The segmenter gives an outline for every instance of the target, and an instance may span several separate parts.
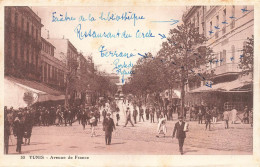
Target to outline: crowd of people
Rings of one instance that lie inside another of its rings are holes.
[[[14,135],[17,139],[17,145],[16,152],[21,153],[21,148],[22,144],[29,145],[32,132],[33,126],[72,126],[73,123],[81,124],[84,130],[86,129],[86,125],[89,125],[91,128],[91,138],[96,136],[95,128],[100,121],[101,123],[101,115],[103,121],[112,113],[117,113],[117,125],[120,118],[119,114],[119,109],[114,101],[101,101],[98,105],[92,106],[87,106],[81,105],[77,106],[65,107],[64,105],[48,106],[48,107],[37,105],[30,107],[15,109],[13,107],[7,108],[5,105],[4,110],[4,144],[5,154],[8,154],[9,139],[10,135]]]
[[[7,106],[4,108],[5,118],[4,134],[5,154],[8,154],[9,137],[12,133],[17,139],[17,146],[16,151],[21,153],[21,144],[29,145],[33,126],[72,126],[73,123],[81,124],[84,131],[86,129],[86,125],[89,125],[91,129],[91,137],[95,137],[96,135],[95,129],[99,122],[103,121],[103,131],[105,131],[105,141],[107,145],[111,144],[112,132],[119,126],[120,114],[119,115],[120,110],[118,104],[115,100],[104,100],[93,106],[85,106],[81,105],[77,106],[66,107],[62,105],[50,106],[46,107],[37,105],[37,106],[21,108],[14,110],[11,106],[8,110]],[[238,116],[235,107],[230,111],[224,111],[223,113],[214,106],[192,105],[188,107],[186,105],[182,114],[180,106],[176,105],[161,106],[141,103],[136,104],[130,100],[124,100],[122,107],[125,113],[125,121],[124,126],[125,128],[129,122],[134,127],[137,122],[146,121],[152,123],[158,123],[156,138],[161,134],[165,137],[167,130],[166,121],[173,121],[173,115],[177,113],[180,124],[182,126],[182,120],[196,121],[200,124],[205,123],[205,129],[210,131],[211,125],[222,119],[225,123],[225,128],[229,129],[229,122],[231,119],[231,123],[235,123],[236,119]],[[243,113],[243,118],[241,118],[241,122],[253,125],[253,111],[246,106]],[[183,142],[181,139],[180,144],[180,150],[182,153]],[[114,122],[113,117],[115,114],[116,124]],[[130,110],[130,106],[134,106],[132,110]],[[175,126],[179,128],[179,124]]]

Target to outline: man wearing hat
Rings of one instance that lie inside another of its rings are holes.
[[[182,155],[183,155],[183,148],[184,140],[186,137],[186,132],[184,131],[185,123],[183,120],[183,116],[179,116],[178,118],[179,120],[175,125],[174,130],[172,136],[172,138],[175,137],[175,132],[176,134],[176,138],[178,139],[179,145],[179,150]]]
[[[106,117],[103,122],[103,129],[105,132],[105,137],[106,145],[110,145],[111,143],[111,141],[113,129],[115,130],[116,129],[115,126],[114,122],[112,118],[110,118],[111,114],[112,113],[108,113],[107,112]]]

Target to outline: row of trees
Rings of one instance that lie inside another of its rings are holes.
[[[195,83],[200,84],[201,81],[205,81],[205,84],[210,87],[210,78],[215,75],[213,70],[206,70],[210,61],[216,59],[215,55],[211,49],[205,45],[207,40],[193,25],[183,24],[175,28],[170,30],[169,35],[166,42],[163,42],[161,48],[157,54],[155,55],[148,53],[137,61],[133,68],[134,74],[130,76],[130,81],[123,86],[123,91],[125,95],[130,93],[134,95],[138,98],[143,97],[147,97],[148,94],[158,98],[159,93],[166,89],[170,90],[170,98],[172,93],[172,89],[177,89],[181,90],[181,108],[183,112],[184,102],[185,104],[185,85]],[[247,45],[244,48],[244,56],[241,60],[240,67],[245,71],[252,71],[253,65],[253,37],[248,39]]]
[[[105,76],[107,75],[102,75],[99,71],[95,70],[94,67],[90,70],[86,70],[83,72],[79,70],[78,71],[79,66],[79,62],[77,60],[73,59],[69,59],[68,62],[70,69],[67,73],[66,78],[65,102],[65,106],[68,106],[76,104],[75,103],[76,98],[75,97],[77,93],[81,94],[80,104],[85,104],[86,98],[87,93],[90,93],[93,99],[91,101],[95,103],[98,97],[105,97],[109,95],[113,95],[117,92],[117,88],[116,84],[112,83],[108,77]]]

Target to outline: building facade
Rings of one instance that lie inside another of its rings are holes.
[[[50,42],[49,43],[46,39],[42,38],[41,60],[41,64],[42,70],[41,80],[42,82],[47,84],[52,87],[61,91],[64,91],[65,87],[65,75],[67,72],[66,64],[61,61],[55,57],[55,52],[54,54],[55,48]]]
[[[254,10],[253,6],[232,6],[224,5],[222,6],[194,6],[187,9],[183,16],[184,23],[192,24],[199,29],[200,34],[202,34],[207,37],[206,46],[210,47],[213,51],[213,55],[211,61],[200,70],[209,71],[214,71],[214,76],[209,79],[212,84],[212,88],[206,87],[205,85],[205,81],[199,81],[199,83],[189,83],[189,87],[188,91],[192,97],[196,96],[199,98],[190,98],[189,102],[194,103],[202,103],[206,101],[210,104],[210,100],[204,100],[210,98],[212,102],[217,101],[219,106],[223,106],[223,109],[229,109],[235,106],[237,109],[241,109],[246,105],[252,106],[253,97],[252,94],[252,89],[250,89],[250,84],[252,85],[252,76],[243,76],[239,67],[240,59],[243,54],[243,47],[245,46],[247,38],[252,36],[254,33]],[[204,93],[202,97],[202,92],[210,93],[207,95]],[[248,83],[243,85],[240,83],[244,83]]]
[[[5,53],[5,75],[9,75],[17,77],[22,78],[38,81],[40,81],[41,77],[40,55],[41,45],[41,30],[42,26],[40,17],[39,17],[28,7],[17,7],[14,6],[10,7],[5,7]]]

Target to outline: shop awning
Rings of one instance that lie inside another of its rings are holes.
[[[211,86],[211,88],[205,85],[203,86],[188,92],[189,93],[209,92],[217,91],[222,92],[244,92],[253,91],[250,89],[253,82],[253,81],[249,79],[239,79],[229,82],[225,82],[216,84]]]
[[[42,102],[52,100],[52,101],[61,100],[65,99],[65,95],[58,91],[48,87],[45,85],[41,83],[37,83],[37,82],[20,79],[15,78],[11,77],[5,77],[4,80],[4,105],[8,107],[12,107],[16,109],[20,107],[26,107],[28,104],[24,101],[24,97],[26,93],[30,92],[32,94],[33,98],[33,103],[40,102]]]

